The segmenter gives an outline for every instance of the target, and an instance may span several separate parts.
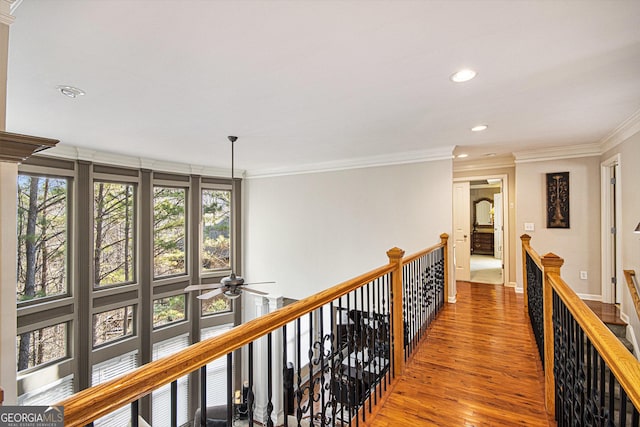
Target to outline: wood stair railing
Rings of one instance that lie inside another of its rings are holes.
[[[624,274],[632,299],[638,318],[640,318],[640,300],[639,289],[637,281],[637,277],[634,270],[623,270]]]
[[[580,411],[596,425],[602,422],[608,425],[627,425],[615,423],[624,419],[620,407],[626,405],[627,399],[633,405],[631,409],[634,425],[638,425],[640,405],[640,364],[611,331],[576,294],[562,278],[560,272],[563,259],[551,253],[540,257],[530,245],[531,236],[523,235],[522,240],[525,289],[529,286],[526,267],[527,254],[543,274],[541,282],[544,318],[544,355],[545,389],[547,411],[558,420],[559,425],[572,425],[574,421],[580,424],[583,420],[575,413]],[[570,402],[564,401],[560,394],[571,393]],[[568,367],[556,365],[572,357]],[[563,378],[555,378],[557,372],[562,372]],[[580,406],[570,408],[572,402]],[[566,339],[573,340],[567,345]],[[559,343],[562,347],[556,348]]]
[[[107,382],[81,391],[56,405],[64,406],[65,426],[72,427],[86,425],[101,417],[138,400],[164,385],[171,383],[186,375],[196,371],[212,361],[233,352],[326,305],[354,291],[384,275],[391,274],[393,284],[392,295],[392,302],[396,311],[401,317],[393,320],[393,326],[397,329],[394,339],[395,343],[393,353],[395,376],[401,375],[404,363],[403,354],[404,349],[402,329],[402,270],[403,264],[441,247],[444,253],[445,303],[448,293],[446,284],[448,267],[447,263],[448,235],[442,234],[440,243],[403,259],[404,251],[394,248],[388,252],[390,262],[388,264],[280,309],[237,326],[225,333],[197,343],[178,353],[147,364],[129,373]]]

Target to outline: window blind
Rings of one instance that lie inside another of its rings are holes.
[[[171,384],[166,384],[152,393],[152,422],[154,427],[171,427]],[[154,361],[164,357],[172,355],[189,346],[189,333],[153,344],[153,354],[152,356]],[[188,375],[178,379],[177,402],[177,421],[178,425],[182,425],[188,422],[189,418],[188,408],[189,398],[189,386]]]
[[[92,385],[96,385],[117,377],[138,367],[138,355],[137,351],[133,351],[102,362],[93,366],[92,371]],[[130,420],[131,414],[130,406],[127,405],[99,419],[94,422],[94,427],[120,427],[128,425]]]
[[[70,375],[48,384],[31,392],[26,393],[18,397],[18,404],[21,406],[49,406],[62,400],[70,396],[74,393],[73,384],[73,375]]]
[[[227,405],[227,357],[223,356],[213,361],[207,365],[206,387],[207,391],[207,406]],[[233,325],[224,325],[201,330],[201,341],[221,334],[231,329]],[[234,365],[231,370],[234,370]]]

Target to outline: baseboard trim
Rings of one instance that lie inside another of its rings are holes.
[[[587,294],[577,293],[577,295],[580,299],[584,300],[597,301],[602,301],[602,295],[591,294]]]
[[[636,336],[632,325],[627,322],[628,323],[626,331],[626,338],[633,344],[634,350],[634,356],[638,359],[640,360],[640,350]]]
[[[451,297],[450,295],[448,298],[448,303],[452,303],[452,304],[457,302],[457,297],[455,296]]]
[[[515,282],[505,282],[504,286],[507,287],[511,288],[515,288],[517,287],[517,283]]]
[[[521,287],[516,286],[515,289],[515,293],[519,294],[523,294],[524,293],[524,289],[525,288]]]

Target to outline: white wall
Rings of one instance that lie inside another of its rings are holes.
[[[622,267],[626,270],[635,270],[637,276],[640,276],[640,234],[632,233],[640,221],[640,196],[638,192],[638,187],[640,183],[640,132],[632,136],[603,155],[601,160],[606,160],[616,154],[621,153],[620,170],[621,175],[619,180],[622,196],[622,223],[621,227],[622,247]],[[629,324],[635,334],[635,344],[640,344],[640,322],[635,311],[626,283],[623,287],[621,311],[629,317]],[[640,350],[636,347],[636,357]]]
[[[516,232],[518,237],[525,233],[524,222],[534,223],[535,231],[526,233],[532,237],[531,245],[541,256],[551,251],[565,260],[561,271],[563,278],[575,292],[583,296],[596,298],[601,295],[600,224],[600,157],[584,157],[580,158],[526,163],[517,163],[516,168]],[[570,229],[546,229],[546,188],[546,173],[569,171],[570,199]],[[518,291],[523,287],[521,242],[517,242],[516,278]],[[579,271],[587,271],[589,280],[580,280]]]
[[[244,274],[248,281],[276,280],[277,284],[262,287],[272,294],[298,299],[308,296],[387,263],[386,251],[394,246],[402,248],[409,254],[437,243],[442,232],[451,233],[452,203],[452,160],[429,162],[277,177],[248,179],[244,181],[244,213],[243,228]]]

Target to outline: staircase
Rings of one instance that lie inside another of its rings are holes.
[[[618,306],[614,304],[603,303],[598,301],[592,301],[584,300],[585,303],[615,335],[624,346],[632,353],[634,350],[633,345],[626,337],[626,333],[627,323],[620,318],[620,312]]]

